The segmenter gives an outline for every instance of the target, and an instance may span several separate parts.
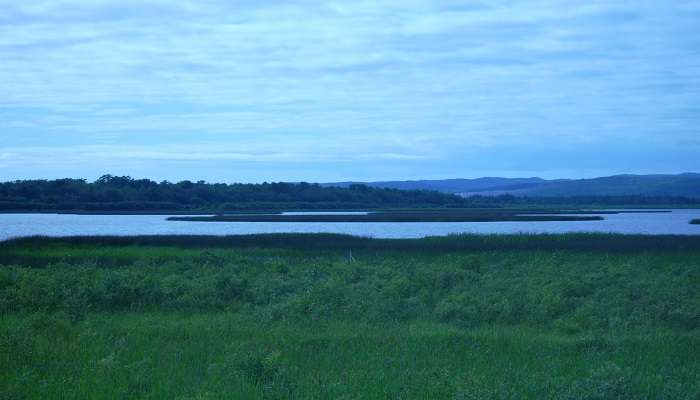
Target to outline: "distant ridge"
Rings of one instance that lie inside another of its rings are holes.
[[[683,173],[674,175],[668,174],[638,175],[627,174],[585,179],[562,179],[548,180],[536,177],[528,178],[512,178],[486,177],[474,179],[457,179],[367,182],[346,182],[326,183],[322,186],[331,186],[346,187],[352,184],[364,184],[372,187],[408,190],[432,190],[464,196],[472,196],[476,195],[489,196],[508,194],[519,196],[540,197],[599,196],[625,196],[629,195],[646,196],[671,196],[695,198],[700,198],[700,173]]]

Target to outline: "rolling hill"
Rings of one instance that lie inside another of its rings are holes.
[[[602,196],[625,196],[629,195],[652,196],[673,196],[695,198],[700,198],[700,173],[684,173],[673,175],[619,175],[587,179],[564,179],[548,180],[540,178],[510,178],[488,177],[473,179],[457,179],[401,181],[367,182],[347,182],[327,183],[322,185],[331,186],[346,187],[355,183],[361,183],[372,187],[408,190],[433,190],[465,196],[481,195],[490,196],[505,194],[534,197]]]

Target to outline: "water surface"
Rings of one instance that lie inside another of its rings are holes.
[[[700,217],[700,209],[683,209],[665,213],[630,213],[602,215],[605,219],[601,221],[553,221],[531,222],[461,222],[439,223],[424,222],[406,223],[309,223],[287,222],[192,222],[166,221],[168,215],[80,215],[58,214],[0,214],[0,240],[37,235],[56,236],[99,235],[173,235],[177,234],[198,235],[223,235],[269,233],[313,233],[317,232],[346,234],[384,238],[416,238],[461,233],[489,234],[494,233],[520,233],[611,232],[633,234],[700,234],[700,225],[690,225],[689,220]]]

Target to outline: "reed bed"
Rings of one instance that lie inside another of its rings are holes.
[[[458,236],[415,240],[378,240],[339,235],[299,235],[214,237],[151,236],[132,237],[30,238],[0,243],[0,398],[44,399],[48,398],[263,399],[411,398],[497,399],[696,399],[700,392],[700,238],[679,236],[557,235]]]
[[[335,222],[356,223],[379,222],[486,222],[509,221],[517,222],[538,221],[594,221],[603,220],[603,217],[597,216],[571,215],[525,215],[509,212],[496,213],[456,212],[437,211],[435,212],[374,212],[363,215],[298,215],[266,214],[228,215],[171,217],[167,220],[174,221],[201,222],[321,222],[328,223]]]

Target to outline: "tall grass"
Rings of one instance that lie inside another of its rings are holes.
[[[0,243],[0,399],[80,398],[101,399],[134,398],[171,399],[283,399],[394,398],[431,399],[697,399],[700,394],[700,256],[698,238],[669,236],[574,235],[461,236],[415,240],[377,240],[338,235],[258,235],[238,237],[32,238]]]
[[[61,247],[66,246],[73,248],[108,246],[112,247],[135,246],[161,246],[187,248],[218,247],[228,248],[237,247],[285,248],[303,250],[354,249],[375,251],[388,250],[397,250],[417,253],[451,251],[535,250],[622,251],[647,251],[700,250],[700,235],[636,235],[591,233],[545,234],[478,235],[460,234],[413,239],[377,239],[338,234],[309,234],[281,233],[279,234],[262,234],[219,236],[178,235],[166,236],[86,236],[62,238],[34,237],[6,240],[0,243],[0,263],[7,263],[7,256],[13,254],[19,249],[25,249],[28,253],[39,254],[32,249],[54,247],[59,252],[66,251]]]
[[[4,244],[0,262],[6,265],[0,269],[0,310],[27,312],[83,309],[87,311],[140,310],[243,310],[273,320],[332,319],[372,321],[426,319],[466,326],[489,324],[526,324],[575,331],[594,329],[662,327],[670,329],[695,329],[700,327],[700,250],[686,249],[681,241],[664,243],[663,236],[657,244],[663,251],[646,246],[643,252],[622,251],[633,239],[625,236],[567,235],[491,237],[461,237],[417,240],[379,241],[341,236],[344,246],[324,246],[334,235],[248,236],[256,246],[230,246],[241,238],[210,238],[216,246],[202,247],[164,245],[168,240],[183,240],[175,237],[52,239],[27,239]],[[605,238],[620,246],[616,251],[587,250]],[[294,247],[300,241],[308,246]],[[398,246],[378,247],[382,243]],[[404,250],[413,243],[413,251]],[[550,248],[538,247],[546,242]]]
[[[697,350],[700,341],[697,335],[653,332],[642,335],[564,335],[523,328],[484,327],[464,330],[449,325],[429,323],[390,323],[379,325],[337,322],[302,324],[279,323],[262,325],[257,321],[230,313],[205,314],[179,313],[132,313],[124,314],[93,314],[74,325],[55,315],[39,314],[0,317],[0,399],[42,399],[65,398],[100,399],[136,398],[157,399],[379,399],[396,398],[421,399],[653,399],[692,400],[700,393]]]

